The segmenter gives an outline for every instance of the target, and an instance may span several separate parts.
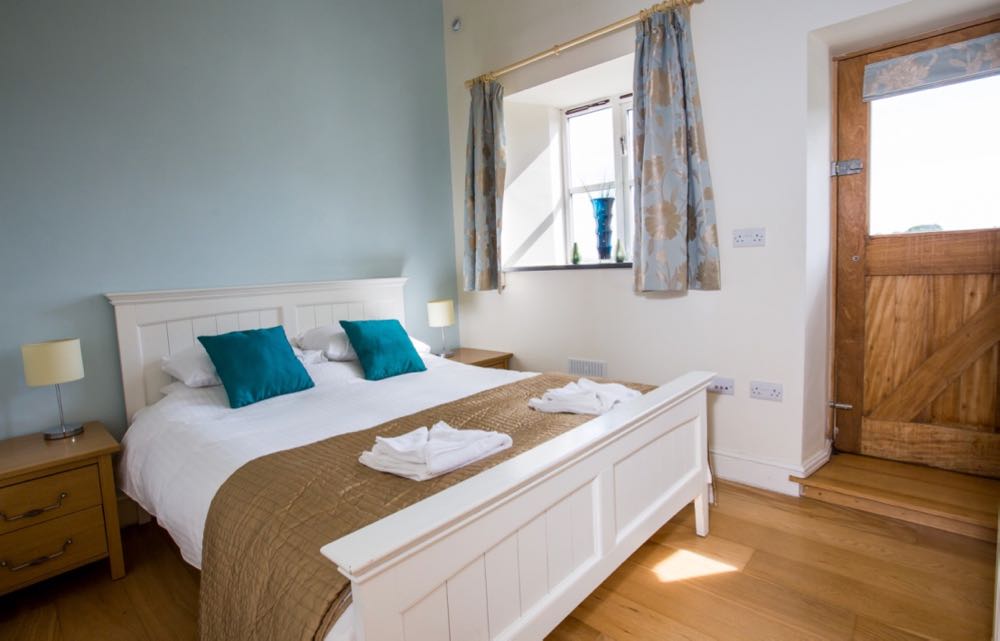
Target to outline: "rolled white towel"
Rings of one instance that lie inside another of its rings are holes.
[[[617,383],[598,383],[586,378],[582,378],[578,381],[578,385],[583,389],[595,393],[604,405],[610,409],[617,403],[632,399],[641,396],[640,392]]]
[[[581,392],[574,394],[545,395],[541,398],[529,398],[529,406],[538,411],[550,413],[571,413],[597,415],[607,410],[599,398],[594,394],[587,392]]]
[[[428,430],[425,426],[396,438],[376,437],[376,443],[372,450],[363,452],[358,460],[370,468],[419,481],[426,480],[454,470],[487,457],[512,446],[512,440],[509,435],[479,430],[458,430],[441,421]]]
[[[539,411],[553,413],[569,413],[599,415],[611,410],[617,403],[640,396],[641,393],[616,383],[598,383],[586,378],[582,378],[575,382],[572,382],[561,388],[550,389],[540,398],[529,399],[529,406]]]

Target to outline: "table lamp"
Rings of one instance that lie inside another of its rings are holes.
[[[445,357],[450,356],[453,352],[447,349],[444,328],[455,324],[455,313],[453,299],[443,299],[427,302],[428,324],[431,327],[437,327],[441,328],[442,338],[442,344],[440,356]]]
[[[44,432],[44,439],[49,440],[57,440],[82,434],[84,430],[82,425],[67,426],[65,422],[61,397],[60,384],[82,379],[84,375],[81,348],[79,339],[62,339],[38,343],[22,345],[21,350],[26,384],[32,387],[55,385],[60,423],[57,427]]]

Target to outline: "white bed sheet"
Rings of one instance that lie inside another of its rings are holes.
[[[185,561],[200,569],[203,531],[212,498],[226,479],[242,465],[258,457],[346,433],[366,429],[392,419],[528,377],[535,374],[469,366],[425,354],[426,372],[407,374],[376,382],[363,380],[358,362],[326,362],[306,366],[316,385],[311,390],[271,399],[237,410],[229,409],[222,387],[193,389],[175,384],[165,398],[138,413],[123,439],[123,453],[119,468],[122,490],[154,516],[176,542]],[[327,641],[341,641],[353,637],[352,614],[349,609],[327,637]]]

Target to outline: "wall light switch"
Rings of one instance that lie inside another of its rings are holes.
[[[709,384],[707,391],[709,392],[724,395],[733,395],[735,390],[735,384],[734,379],[730,378],[716,376]]]

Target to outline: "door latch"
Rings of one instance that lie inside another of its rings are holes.
[[[831,166],[831,176],[835,177],[840,176],[859,174],[863,168],[863,161],[859,159],[851,159],[849,160],[845,160],[833,162]]]
[[[854,409],[852,404],[844,403],[833,401],[829,401],[828,406],[836,410],[842,410],[849,411]]]

